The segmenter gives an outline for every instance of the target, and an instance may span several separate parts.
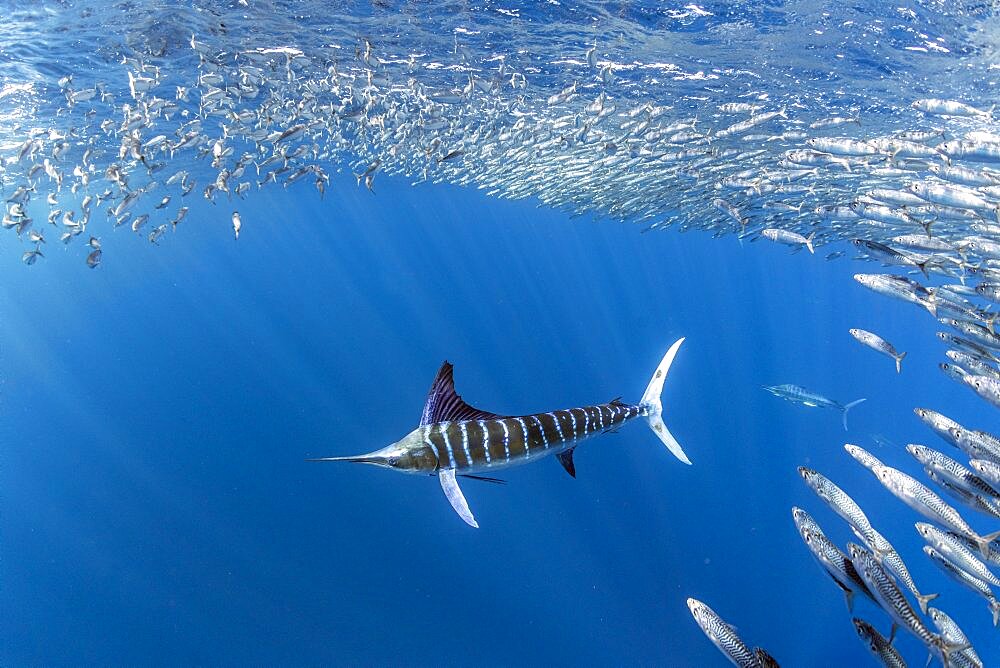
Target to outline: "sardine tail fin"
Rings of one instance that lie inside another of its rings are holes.
[[[928,604],[931,601],[938,598],[939,594],[935,593],[933,594],[929,594],[917,595],[918,604],[923,614],[925,615],[927,614]]]
[[[976,538],[975,540],[980,552],[985,558],[989,559],[990,555],[990,544],[995,540],[1000,539],[1000,531],[996,531]]]
[[[907,352],[903,352],[898,354],[895,358],[894,356],[897,373],[901,373],[901,364],[902,360],[906,357]]]
[[[862,402],[866,401],[866,398],[862,398],[851,402],[847,404],[843,407],[842,416],[842,420],[845,431],[849,430],[848,429],[847,416],[849,410]]]
[[[651,429],[675,457],[686,464],[692,464],[684,452],[680,445],[667,428],[662,419],[662,412],[661,393],[666,376],[679,348],[684,340],[683,336],[673,344],[661,360],[642,397],[640,404],[647,412],[646,418]]]
[[[994,627],[998,627],[998,622],[1000,622],[1000,602],[996,598],[990,601],[989,605],[992,615],[993,623]]]

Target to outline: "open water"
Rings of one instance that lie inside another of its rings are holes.
[[[990,280],[965,271],[991,259],[977,256],[930,272],[870,262],[851,243],[925,230],[819,215],[819,206],[847,206],[867,191],[932,178],[911,161],[897,175],[885,154],[803,166],[786,160],[815,136],[867,140],[907,131],[941,132],[938,142],[995,130],[998,24],[993,4],[939,2],[557,3],[83,2],[7,2],[0,25],[0,180],[8,209],[0,244],[0,657],[2,665],[726,665],[691,617],[686,598],[701,599],[784,666],[854,666],[875,661],[856,635],[841,591],[814,562],[791,520],[791,506],[806,508],[840,547],[857,538],[800,479],[796,466],[814,467],[850,493],[905,560],[919,587],[960,624],[986,665],[1000,665],[1000,643],[984,599],[948,580],[922,553],[913,513],[843,451],[846,441],[927,482],[903,446],[920,442],[962,459],[912,413],[928,407],[974,429],[1000,430],[996,409],[937,369],[946,349],[927,310],[868,291],[851,278],[857,272],[904,274],[931,286]],[[575,481],[552,458],[496,475],[507,483],[461,482],[481,529],[470,529],[453,513],[434,478],[305,459],[368,452],[398,440],[417,425],[431,380],[443,359],[454,363],[457,390],[477,408],[516,415],[640,396],[661,354],[678,337],[687,336],[664,388],[664,419],[694,464],[678,463],[640,421],[580,446]],[[838,412],[783,403],[761,387],[797,383],[843,403],[864,397],[844,432]],[[875,331],[907,354],[902,371],[849,336],[852,326]],[[983,113],[968,118],[925,114],[910,105],[926,98],[960,100]],[[995,233],[966,221],[935,220],[930,231],[949,242]],[[816,254],[765,240],[764,227],[815,234]],[[925,647],[901,629],[895,644],[911,665],[923,665]],[[890,618],[860,596],[853,611],[888,635]],[[955,504],[979,532],[996,531],[1000,521]],[[726,129],[769,112],[782,112],[752,128]]]

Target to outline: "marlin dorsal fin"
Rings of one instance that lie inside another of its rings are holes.
[[[421,426],[434,423],[448,421],[477,420],[481,419],[486,420],[504,417],[490,412],[480,410],[465,403],[455,390],[453,378],[453,365],[446,361],[442,365],[433,383],[427,398],[420,423]]]

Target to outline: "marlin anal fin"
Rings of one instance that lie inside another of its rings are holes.
[[[571,448],[562,452],[561,452],[556,455],[559,462],[569,475],[574,478],[576,477],[575,464],[574,465],[573,455],[575,448]]]
[[[486,420],[506,417],[475,408],[467,404],[455,390],[453,378],[453,365],[445,361],[440,368],[428,394],[420,422],[421,426],[438,422],[472,420]]]
[[[441,486],[448,500],[453,508],[464,521],[469,525],[475,528],[479,527],[457,482],[455,469],[449,468],[438,471],[438,476]]]

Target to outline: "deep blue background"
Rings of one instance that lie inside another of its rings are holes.
[[[830,262],[780,246],[674,232],[641,234],[638,227],[576,219],[523,202],[490,201],[476,191],[378,178],[374,197],[347,177],[336,178],[323,203],[305,185],[240,204],[245,229],[237,243],[229,230],[232,204],[200,205],[158,248],[122,229],[104,234],[105,262],[90,271],[82,248],[49,241],[46,259],[26,268],[14,236],[4,235],[0,256],[0,441],[3,445],[0,473],[0,664],[392,664],[725,665],[689,616],[684,599],[693,595],[714,607],[749,643],[763,645],[787,665],[847,665],[870,659],[855,635],[839,591],[811,560],[791,521],[790,506],[803,505],[840,543],[852,538],[847,528],[801,482],[795,466],[813,465],[847,489],[903,554],[922,590],[944,592],[940,604],[968,631],[987,664],[1000,662],[985,602],[949,583],[920,553],[913,515],[841,450],[846,438],[914,474],[918,471],[901,447],[910,440],[947,448],[911,414],[913,406],[930,406],[975,428],[997,429],[996,412],[936,370],[944,349],[926,312],[867,292],[850,275],[878,268],[849,261]],[[416,425],[430,380],[445,357],[455,364],[458,390],[474,405],[504,413],[526,413],[639,395],[667,345],[687,335],[663,394],[667,422],[695,464],[682,466],[641,423],[589,442],[578,451],[576,481],[551,460],[512,470],[506,486],[462,484],[482,529],[471,530],[451,511],[436,480],[365,467],[305,463],[304,458],[366,452],[398,439]],[[864,396],[845,435],[836,413],[793,406],[762,391],[761,384],[802,383],[841,402]],[[859,346],[846,331],[853,326],[877,331],[909,354],[898,377],[891,361]],[[887,632],[888,618],[861,601],[856,611]],[[912,637],[898,643],[917,665],[926,655]],[[966,512],[983,532],[997,526]],[[897,447],[873,447],[876,432]]]

